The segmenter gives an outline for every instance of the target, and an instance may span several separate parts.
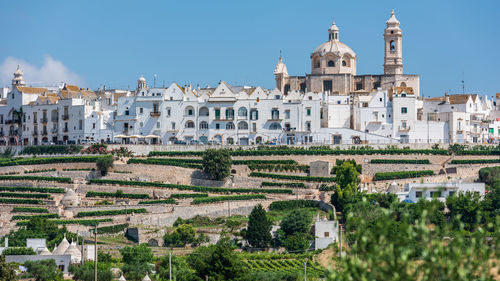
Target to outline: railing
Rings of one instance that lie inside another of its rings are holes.
[[[67,114],[63,115],[62,116],[62,120],[69,120],[69,115]]]
[[[42,118],[41,121],[41,123],[47,123],[48,121],[48,119],[46,118]]]
[[[43,131],[41,134],[45,136],[47,135],[47,131]]]
[[[67,133],[69,131],[68,128],[64,128],[63,131],[65,133]]]
[[[161,113],[162,112],[150,112],[150,116],[153,117],[160,117]]]
[[[406,127],[398,126],[398,130],[401,131],[410,131],[410,128],[412,127],[408,126]]]

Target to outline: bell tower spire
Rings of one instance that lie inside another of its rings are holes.
[[[332,24],[328,31],[329,33],[329,41],[339,41],[339,29],[335,23],[334,19],[332,22]]]
[[[14,77],[12,80],[12,87],[20,86],[24,86],[25,85],[24,76],[23,78],[23,73],[20,68],[20,65],[17,65],[17,69],[14,73]]]
[[[386,23],[387,26],[384,33],[385,48],[384,67],[384,74],[394,75],[395,74],[403,74],[403,68],[402,45],[402,32],[399,26],[400,22],[396,19],[395,14],[393,9],[391,15],[391,16]]]

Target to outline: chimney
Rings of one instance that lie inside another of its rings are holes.
[[[445,101],[448,105],[450,103],[448,91],[447,93],[446,91],[445,96]]]
[[[6,248],[9,247],[8,242],[8,237],[5,237],[4,245]]]

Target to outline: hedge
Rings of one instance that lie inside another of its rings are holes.
[[[144,164],[161,165],[176,166],[180,167],[198,169],[202,169],[202,165],[200,164],[196,164],[184,162],[176,161],[171,161],[167,159],[144,159],[130,158],[127,163],[130,164]]]
[[[463,160],[453,160],[449,163],[452,164],[481,164],[496,163],[500,163],[500,159],[467,159]]]
[[[169,198],[168,199],[158,200],[152,200],[144,201],[140,201],[139,204],[178,204],[178,203],[175,199]]]
[[[128,186],[145,186],[165,188],[169,189],[188,190],[199,192],[224,193],[272,193],[287,194],[291,194],[294,192],[290,189],[279,189],[237,188],[210,187],[185,185],[171,184],[153,182],[133,181],[118,180],[98,179],[90,179],[88,183],[101,184],[110,184]]]
[[[236,150],[230,151],[230,156],[258,156],[281,155],[374,155],[378,154],[383,155],[415,154],[438,155],[448,155],[450,151],[443,149],[348,149],[344,150],[336,149],[309,149],[309,150],[301,148],[290,148],[286,149],[272,149],[250,150]],[[151,157],[158,156],[199,156],[203,155],[203,151],[152,151],[147,155]]]
[[[21,154],[31,154],[35,155],[40,154],[75,154],[80,152],[83,147],[84,146],[78,145],[51,145],[49,146],[27,146],[22,149],[20,153]]]
[[[99,216],[109,216],[127,214],[138,213],[136,214],[143,213],[147,213],[147,210],[143,208],[139,208],[141,209],[130,209],[110,210],[89,211],[80,212],[75,216],[78,217]]]
[[[25,169],[24,174],[33,173],[48,172],[54,171],[58,170],[55,168],[51,168],[53,169],[49,169],[33,170],[26,170]]]
[[[141,199],[148,199],[151,197],[147,194],[134,194],[130,193],[114,192],[100,192],[90,191],[86,193],[86,197],[109,197],[122,198]]]
[[[182,193],[180,194],[171,194],[170,197],[171,198],[183,199],[184,198],[195,198],[204,197],[208,197],[208,194],[206,193]]]
[[[120,232],[127,228],[128,228],[129,224],[127,223],[123,224],[113,225],[112,226],[98,227],[97,229],[97,233],[100,234],[111,234]]]
[[[128,174],[132,174],[132,172],[130,171],[111,171],[114,173]]]
[[[18,186],[12,187],[0,186],[0,191],[24,191],[29,192],[48,193],[65,193],[65,192],[64,188],[58,188],[38,187],[22,187]]]
[[[319,208],[319,201],[311,200],[285,200],[283,201],[276,201],[271,203],[269,207],[269,210],[290,210],[298,208],[307,208],[311,207],[315,208]]]
[[[47,213],[49,212],[48,209],[44,208],[36,207],[14,207],[12,211],[13,212],[17,212],[34,213]]]
[[[38,199],[25,199],[7,198],[0,198],[0,203],[9,204],[43,204],[43,201]]]
[[[63,171],[91,171],[96,169],[94,168],[74,168],[76,169],[71,168],[67,169],[63,168]]]
[[[259,171],[265,170],[268,171],[291,171],[295,172],[298,171],[302,172],[306,172],[310,169],[308,165],[287,164],[247,164],[248,168],[252,171],[256,170]]]
[[[404,171],[390,172],[386,172],[376,173],[373,179],[374,181],[383,180],[401,179],[408,178],[412,178],[424,176],[432,175],[435,173],[431,170],[422,170],[420,171]]]
[[[32,165],[60,163],[78,163],[82,162],[87,163],[91,163],[96,162],[98,158],[107,156],[73,156],[71,157],[57,157],[35,158],[19,158],[11,160],[5,161],[0,161],[0,166],[5,166],[28,165]]]
[[[500,155],[500,150],[465,150],[461,151],[458,151],[453,154],[457,155]]]
[[[232,160],[232,164],[235,165],[239,165],[262,164],[291,164],[289,165],[295,164],[299,164],[294,160],[289,159],[279,160],[256,160],[253,159],[249,160]],[[177,162],[193,164],[200,164],[202,163],[202,159],[183,158],[153,158],[141,159],[133,158],[129,160],[135,159],[133,160],[144,160],[140,162],[146,162],[148,161],[160,163],[161,161],[170,162]]]
[[[279,186],[283,187],[300,188],[306,188],[305,184],[300,182],[261,182],[261,186]]]
[[[68,177],[59,177],[39,176],[0,176],[0,180],[18,180],[37,181],[50,181],[64,183],[72,183],[72,179]]]
[[[47,220],[53,222],[60,225],[73,224],[77,224],[91,226],[103,222],[111,222],[114,220],[110,218],[106,218],[107,219],[73,219],[67,220],[61,219],[57,219]],[[25,220],[27,221],[20,221],[15,224],[18,226],[28,225],[29,220]]]
[[[316,177],[306,176],[288,175],[276,174],[266,173],[256,172],[252,172],[248,175],[251,177],[255,177],[270,178],[275,179],[296,180],[306,181],[319,182],[333,182],[335,181],[335,177]]]
[[[23,247],[7,247],[9,248],[5,248],[2,253],[3,256],[14,255],[36,255],[36,252],[30,247],[31,248]]]
[[[33,198],[46,199],[50,198],[51,195],[47,193],[25,193],[7,192],[0,192],[0,197],[19,198]]]
[[[226,201],[245,200],[258,199],[266,199],[266,196],[262,194],[254,194],[250,195],[242,195],[222,196],[211,197],[201,198],[195,198],[192,203],[193,204],[213,203],[217,202]]]
[[[372,164],[431,164],[429,160],[427,159],[416,160],[406,159],[371,159],[370,162]]]
[[[59,218],[59,215],[55,213],[52,213],[48,214],[30,215],[16,215],[12,216],[11,220],[29,220],[33,218]]]

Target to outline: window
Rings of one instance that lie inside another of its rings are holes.
[[[141,108],[143,107],[139,108],[139,113],[142,114],[143,114],[143,108]]]
[[[244,121],[242,121],[238,123],[238,129],[241,130],[248,130],[248,123]]]
[[[159,128],[157,129],[161,128],[161,123],[160,122],[156,122],[156,128]]]
[[[215,125],[216,130],[219,130],[220,129],[220,125],[221,124],[217,123]]]
[[[416,198],[422,198],[422,191],[416,191],[415,196],[416,194]]]
[[[258,120],[258,110],[256,109],[252,109],[250,112],[250,120]]]
[[[194,114],[194,108],[190,106],[188,107],[186,107],[185,111],[185,115],[189,116],[193,116]]]
[[[285,119],[290,119],[290,110],[286,109],[288,110],[285,110]]]
[[[342,66],[346,67],[347,65],[347,63],[344,59],[342,62]]]
[[[329,232],[324,232],[324,237],[329,237]]]
[[[373,89],[377,89],[381,87],[381,83],[379,82],[375,82],[373,85]]]
[[[271,114],[271,119],[275,120],[279,120],[279,110],[277,108],[273,108],[275,109],[272,109]]]
[[[311,116],[311,108],[306,108],[306,116]]]
[[[395,52],[395,44],[394,40],[391,40],[390,43],[390,50],[391,52]]]
[[[247,117],[247,113],[248,113],[247,109],[244,107],[240,107],[238,111],[238,116],[241,117]]]
[[[227,123],[226,124],[226,130],[234,130],[235,128],[235,126],[233,122],[229,122]]]
[[[208,117],[209,115],[209,111],[207,107],[203,107],[199,109],[199,116],[201,116]]]
[[[195,128],[195,125],[193,121],[187,121],[185,125],[185,128]]]
[[[143,126],[143,122],[140,122],[140,128],[144,127]]]
[[[402,123],[401,124],[403,125],[401,125],[402,129],[406,129],[407,123],[406,121],[402,121]]]
[[[234,139],[230,137],[228,138],[227,139],[227,143],[230,144],[234,144]]]
[[[328,67],[335,67],[335,64],[333,60],[329,60],[331,61],[328,61]]]
[[[256,123],[252,123],[252,132],[256,132]]]
[[[200,124],[199,128],[201,129],[199,130],[207,130],[208,128],[208,123],[204,121],[203,120]]]
[[[449,191],[448,195],[449,193],[449,196],[452,196],[457,192],[453,191]]]
[[[281,123],[273,122],[275,123],[271,123],[269,127],[270,130],[280,130],[282,128],[280,124]]]
[[[362,83],[356,83],[356,90],[362,90],[363,88]]]
[[[79,130],[82,130],[83,126],[83,120],[79,120]]]
[[[437,198],[442,197],[441,192],[442,191],[431,191],[430,194],[431,198]]]
[[[306,131],[310,132],[311,130],[311,122],[306,122]]]
[[[220,120],[220,109],[218,108],[216,109],[215,110],[215,118],[216,120]]]
[[[407,107],[402,107],[401,110],[402,115],[403,114],[407,114]]]
[[[175,122],[171,122],[172,131],[173,130],[177,129],[176,128],[176,123]]]
[[[129,115],[129,110],[125,110],[125,115]]]
[[[233,120],[234,118],[234,109],[230,108],[227,108],[226,111],[226,119],[229,120]]]
[[[282,97],[279,95],[275,95],[275,99],[278,100]],[[287,90],[287,92],[288,92],[288,91]]]
[[[97,128],[96,127],[96,123],[91,124],[93,125],[93,129]]]

